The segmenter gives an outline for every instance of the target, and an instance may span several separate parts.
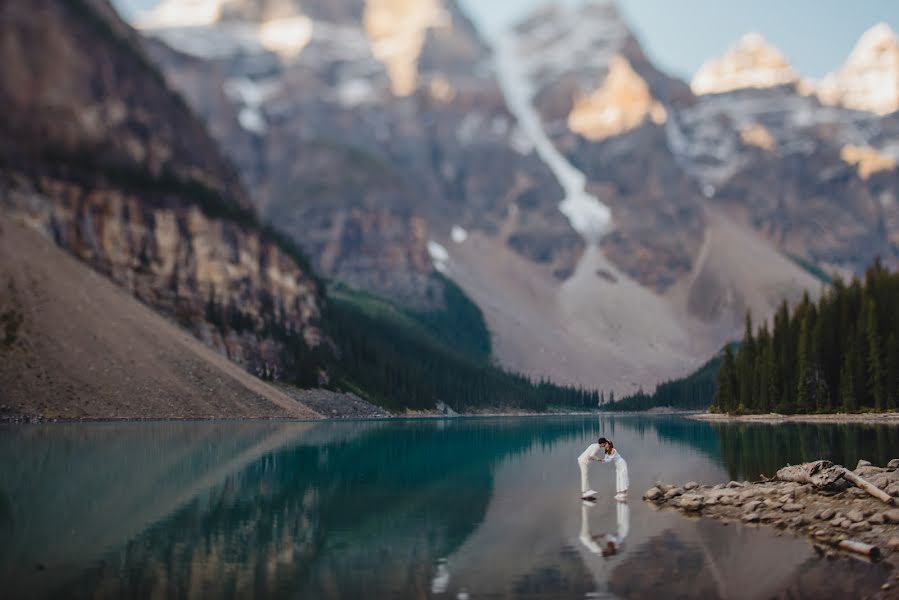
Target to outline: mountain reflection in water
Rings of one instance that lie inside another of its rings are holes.
[[[669,592],[682,597],[755,597],[814,588],[818,570],[841,568],[816,558],[806,541],[774,537],[771,532],[685,519],[679,514],[654,511],[638,497],[655,479],[717,481],[800,459],[827,446],[839,462],[860,454],[882,463],[889,448],[899,447],[896,428],[721,426],[670,417],[613,417],[605,416],[352,422],[259,422],[74,424],[0,427],[0,570],[8,597],[134,597],[414,598],[501,597],[556,598],[599,596],[641,597]],[[601,495],[593,507],[580,503],[576,455],[600,434],[613,438],[630,463],[632,487],[629,503],[614,502],[614,469],[591,466],[591,478]],[[877,583],[879,566],[852,569],[850,581],[860,589]]]

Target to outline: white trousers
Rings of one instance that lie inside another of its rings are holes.
[[[580,469],[581,477],[581,489],[582,493],[587,491],[591,489],[589,482],[588,476],[588,472],[589,462],[578,461]]]
[[[616,492],[620,493],[628,490],[629,486],[629,481],[627,467],[626,463],[622,460],[619,460],[616,466]]]

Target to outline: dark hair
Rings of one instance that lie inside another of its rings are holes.
[[[597,443],[601,445],[605,443],[607,443],[610,447],[610,449],[614,449],[614,445],[611,440],[608,439],[604,437],[600,437]]]

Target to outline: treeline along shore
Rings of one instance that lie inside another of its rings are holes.
[[[899,402],[899,273],[891,273],[877,260],[867,271],[863,280],[854,277],[848,285],[838,277],[815,304],[807,296],[791,311],[785,301],[778,310],[770,330],[766,322],[754,330],[751,315],[747,315],[744,337],[736,352],[729,346],[725,350],[718,375],[714,401],[710,409],[712,413],[745,414],[763,413],[800,414],[846,412],[895,411]]]

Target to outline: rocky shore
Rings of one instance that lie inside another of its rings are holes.
[[[704,412],[691,414],[688,418],[696,420],[714,422],[737,422],[756,423],[779,424],[787,422],[814,423],[859,423],[882,424],[894,424],[899,423],[899,412],[867,413],[840,413],[818,414],[799,414],[787,415],[776,413],[737,415]]]
[[[876,487],[872,493],[885,493],[880,499],[841,477],[825,486],[815,479],[807,483],[783,480],[793,467],[783,468],[775,479],[751,483],[734,481],[710,486],[692,482],[679,485],[657,483],[644,494],[643,498],[657,507],[681,511],[687,515],[699,516],[752,525],[766,525],[807,537],[822,554],[832,558],[843,551],[877,560],[884,558],[899,570],[899,459],[893,459],[884,467],[873,466],[868,461],[860,461],[854,471],[850,471],[847,477],[857,476]],[[884,583],[886,591],[897,592],[899,580],[892,574],[893,580]],[[840,466],[833,466],[830,470],[841,470]]]

